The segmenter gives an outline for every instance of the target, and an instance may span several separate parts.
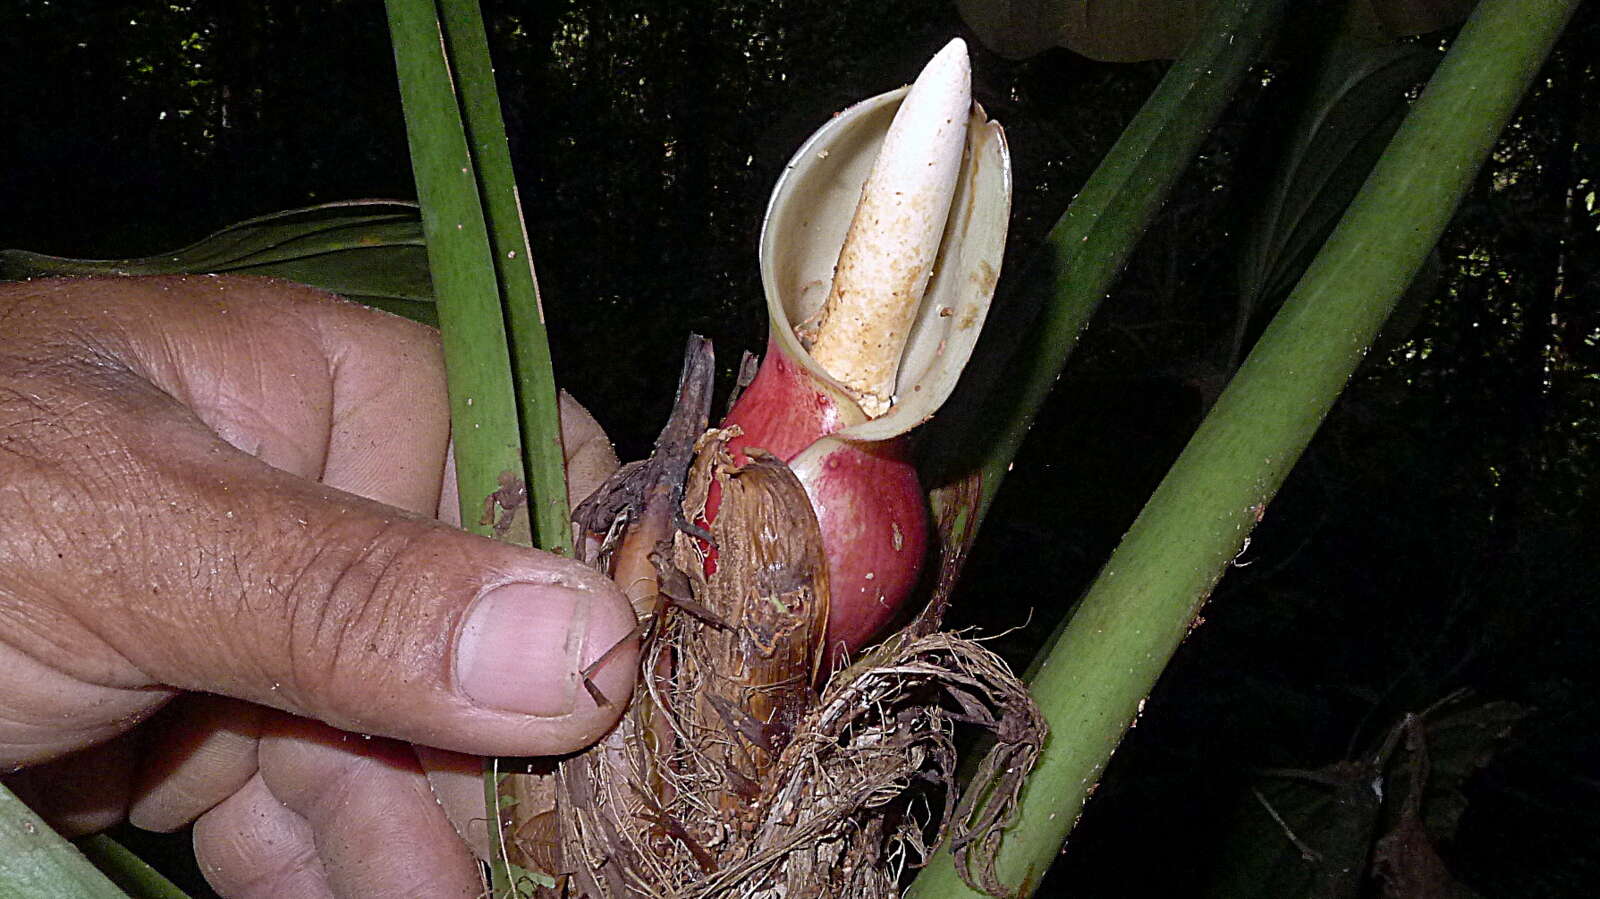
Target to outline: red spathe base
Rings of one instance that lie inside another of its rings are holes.
[[[722,426],[739,425],[744,434],[730,441],[729,448],[741,465],[745,461],[742,451],[747,446],[762,448],[787,462],[821,437],[867,419],[850,398],[831,385],[819,383],[803,365],[787,356],[774,341],[769,340],[766,353],[755,378],[739,397]]]
[[[763,448],[789,463],[806,489],[818,518],[829,563],[830,603],[825,670],[830,670],[837,658],[853,654],[876,638],[899,614],[917,583],[927,544],[928,519],[924,494],[900,439],[870,444],[838,440],[816,445],[819,439],[865,419],[859,408],[832,385],[821,382],[769,340],[768,352],[755,378],[722,425],[739,425],[744,433],[728,444],[736,461],[743,463],[745,447]],[[717,495],[708,502],[708,517],[715,517]]]
[[[881,444],[831,443],[823,453],[804,453],[791,464],[811,499],[820,525],[830,573],[830,607],[825,664],[830,667],[838,656],[849,656],[872,642],[899,616],[918,580],[927,545],[928,521],[924,497],[915,470],[904,457],[900,440]]]

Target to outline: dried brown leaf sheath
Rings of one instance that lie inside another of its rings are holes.
[[[677,533],[672,563],[655,556],[659,565],[677,564],[659,582],[685,581],[691,594],[686,598],[657,597],[643,668],[646,688],[617,730],[594,751],[563,763],[557,804],[567,828],[560,855],[524,845],[524,856],[549,871],[553,859],[572,869],[580,896],[660,895],[720,868],[722,856],[743,843],[761,806],[763,789],[797,721],[815,705],[813,681],[827,620],[827,570],[819,527],[803,487],[783,462],[758,452],[745,467],[734,467],[723,432],[713,430],[699,442],[684,492],[683,519],[703,522],[708,494],[720,494],[710,543],[686,532]],[[644,525],[663,516],[649,504],[635,520]],[[708,566],[705,554],[714,546],[715,561]]]
[[[786,743],[796,723],[816,701],[811,685],[819,661],[828,615],[827,565],[817,519],[801,483],[785,464],[765,451],[752,451],[748,465],[735,468],[722,432],[709,433],[691,470],[685,496],[685,510],[691,520],[703,520],[708,492],[720,490],[720,505],[711,529],[716,561],[708,566],[703,542],[684,533],[677,535],[674,561],[689,577],[696,600],[727,628],[703,630],[693,650],[681,654],[676,675],[698,682],[696,719],[708,723],[722,721],[729,737],[709,752],[725,764],[734,783],[761,784]],[[751,798],[736,786],[722,796],[721,810],[735,818],[752,813]]]

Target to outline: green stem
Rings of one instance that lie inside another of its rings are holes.
[[[1482,0],[1345,216],[1106,565],[1034,676],[1032,686],[1051,728],[1050,744],[1024,790],[1018,820],[1007,834],[997,866],[1002,879],[1029,894],[1049,868],[1112,752],[1198,612],[1354,371],[1383,322],[1439,236],[1579,0]],[[916,896],[976,896],[947,873],[948,865],[924,873]]]
[[[1083,332],[1145,232],[1209,135],[1284,14],[1288,0],[1224,0],[1187,50],[1173,65],[1048,234],[1042,253],[1007,292],[1015,303],[1039,296],[1044,303],[1018,351],[985,353],[990,371],[977,370],[985,359],[977,359],[965,383],[1014,385],[1010,392],[991,397],[986,389],[963,390],[932,424],[932,443],[975,441],[960,452],[958,466],[969,471],[974,461],[982,476],[976,522],[981,523],[1034,420]]]
[[[520,544],[571,555],[572,548],[557,402],[545,328],[480,10],[474,0],[389,0],[387,4],[447,367],[462,524],[473,532]],[[494,896],[512,896],[516,877],[507,854],[499,812],[501,783],[492,760],[485,768],[485,797],[491,823],[491,877]]]
[[[1026,435],[1084,330],[1141,238],[1221,116],[1237,88],[1284,14],[1288,0],[1223,0],[1182,57],[1174,63],[1047,236],[1041,255],[1006,292],[1011,303],[1024,306],[1035,296],[1040,307],[1031,326],[1018,331],[1025,343],[1011,350],[993,345],[1009,336],[990,330],[955,396],[927,428],[924,474],[935,486],[929,498],[944,541],[942,555],[959,561],[970,547]],[[947,849],[915,881],[916,890],[957,882]],[[965,487],[976,471],[976,500]],[[991,392],[988,384],[1005,385]]]
[[[75,840],[79,850],[117,885],[135,899],[189,899],[188,894],[178,887],[129,849],[105,834],[96,834]]]
[[[455,68],[469,142],[483,188],[483,201],[488,217],[492,255],[503,294],[503,305],[509,336],[522,442],[528,476],[528,506],[535,546],[571,556],[572,540],[555,382],[544,316],[517,190],[483,24],[476,0],[439,0],[447,51]]]
[[[524,482],[524,468],[500,290],[478,185],[475,162],[467,144],[454,74],[442,40],[442,29],[432,0],[388,0],[387,7],[430,267],[434,285],[450,391],[452,425],[462,526],[470,531],[525,545],[533,543],[526,518],[497,506],[500,488]]]

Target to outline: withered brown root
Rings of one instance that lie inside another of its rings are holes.
[[[963,875],[976,889],[1005,894],[993,871],[993,852],[1045,735],[1045,724],[1023,686],[1000,658],[969,639],[928,630],[924,620],[894,635],[829,680],[819,697],[811,685],[827,615],[827,577],[816,519],[798,479],[776,458],[758,455],[738,469],[723,447],[726,434],[714,430],[701,439],[683,491],[683,520],[703,522],[708,492],[720,491],[720,506],[710,525],[711,542],[680,529],[669,558],[657,551],[664,591],[650,612],[640,688],[618,729],[594,749],[564,761],[528,811],[544,811],[539,828],[510,832],[537,840],[518,855],[556,879],[556,887],[529,885],[522,895],[600,899],[643,896],[688,898],[897,897],[905,871],[922,864],[947,835]],[[958,791],[956,739],[960,727],[975,727],[988,751],[966,791]]]

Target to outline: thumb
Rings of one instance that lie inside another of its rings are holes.
[[[308,416],[334,424],[322,472],[345,464],[344,484],[377,478],[372,457],[333,451],[405,436],[351,423],[379,403],[373,395],[347,398],[351,357],[289,369],[300,390],[275,392],[284,366],[248,360],[227,332],[194,345],[224,347],[230,364],[207,367],[227,377],[189,387],[163,375],[151,354],[103,353],[82,366],[58,354],[0,367],[22,404],[0,426],[0,594],[0,619],[9,623],[0,647],[0,694],[8,697],[0,721],[0,746],[78,746],[130,725],[177,689],[220,693],[321,720],[333,726],[476,754],[539,755],[575,750],[597,739],[619,717],[632,689],[637,658],[632,609],[609,579],[569,560],[472,536],[407,511],[325,485],[267,461],[303,456],[323,439],[273,433],[260,422],[288,420],[281,410],[230,433],[214,409],[236,422],[241,382],[285,404],[321,372],[337,372],[326,391],[333,413]],[[283,317],[278,303],[232,300],[230,322],[255,308]],[[143,323],[124,316],[99,334],[136,334]],[[164,308],[132,306],[121,284],[118,310]],[[279,327],[271,344],[275,354],[289,341]],[[412,467],[438,473],[443,458]],[[318,339],[329,331],[320,303]],[[184,335],[170,330],[162,338],[171,346]]]
[[[60,610],[47,663],[82,680],[216,692],[315,718],[338,727],[478,754],[529,755],[569,751],[593,741],[614,721],[629,696],[637,654],[630,648],[612,654],[592,675],[594,691],[585,688],[581,673],[627,637],[636,624],[630,606],[609,579],[570,560],[498,543],[283,472],[225,444],[173,403],[122,423],[118,482],[106,485],[85,516],[32,523],[37,545],[67,548],[67,557],[31,573],[38,605]],[[58,486],[82,481],[82,471],[56,468]],[[138,445],[162,447],[156,454],[133,451]]]

